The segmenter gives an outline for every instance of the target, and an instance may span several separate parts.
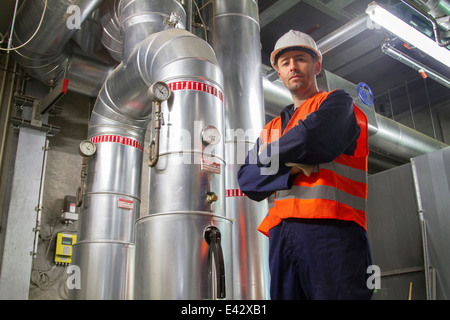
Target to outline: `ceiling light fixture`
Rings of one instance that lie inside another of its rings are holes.
[[[445,47],[441,47],[433,40],[388,11],[376,3],[372,3],[367,7],[366,12],[371,20],[400,38],[404,41],[413,46],[449,67],[450,69],[450,51]]]

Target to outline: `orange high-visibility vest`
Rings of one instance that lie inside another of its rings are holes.
[[[278,191],[269,198],[269,213],[257,229],[268,237],[269,230],[280,223],[284,218],[301,218],[334,219],[353,221],[366,229],[366,220],[365,207],[367,196],[367,182],[368,138],[368,121],[366,116],[354,103],[354,110],[358,124],[361,129],[360,135],[357,141],[357,146],[353,155],[342,154],[331,162],[316,165],[314,170],[309,177],[301,173],[296,176],[291,189]],[[303,120],[312,112],[316,111],[327,97],[330,92],[319,92],[303,103],[295,112],[283,133],[281,117],[276,118],[266,125],[261,136],[262,142],[271,142],[276,140]]]

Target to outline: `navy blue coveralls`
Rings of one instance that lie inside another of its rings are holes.
[[[284,220],[269,231],[269,263],[271,279],[270,293],[272,299],[371,299],[373,291],[368,288],[367,281],[368,276],[367,269],[371,264],[370,248],[366,232],[362,227],[351,221],[324,219],[308,219],[290,218]],[[282,164],[288,162],[308,164],[316,164],[330,162],[342,153],[353,154],[360,131],[354,116],[350,116],[348,111],[353,104],[353,100],[349,94],[342,90],[335,90],[323,101],[319,109],[311,114],[279,139],[279,152],[278,156],[281,160],[277,174],[269,175],[260,173],[261,166],[270,165],[267,161],[260,161],[258,154],[260,143],[259,139],[247,156],[245,162],[238,171],[238,180],[241,190],[251,199],[258,201],[265,199],[274,192],[291,188],[293,176],[288,175],[291,168]],[[281,115],[283,132],[295,111],[292,104],[283,109]],[[308,137],[308,146],[319,146],[312,152],[311,147],[305,148],[305,137]],[[249,161],[249,157],[258,157],[258,162]],[[268,154],[271,155],[270,144]]]

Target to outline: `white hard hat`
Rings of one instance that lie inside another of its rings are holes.
[[[274,50],[271,54],[271,63],[274,68],[278,71],[275,61],[276,56],[283,50],[292,47],[301,47],[312,50],[314,52],[315,52],[320,62],[322,61],[322,55],[315,42],[310,36],[306,34],[299,31],[291,30],[285,34],[276,42]]]

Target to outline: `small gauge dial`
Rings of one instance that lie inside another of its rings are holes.
[[[151,85],[148,91],[150,99],[152,100],[161,101],[159,102],[164,101],[170,98],[171,92],[171,91],[169,87],[165,82],[159,81]]]
[[[211,125],[210,125],[208,126],[202,130],[202,140],[203,144],[208,145],[214,145],[220,142],[221,136],[219,130],[215,127]]]
[[[80,143],[79,150],[82,156],[89,156],[93,155],[96,151],[96,147],[94,143],[92,141],[88,140],[85,140]]]

